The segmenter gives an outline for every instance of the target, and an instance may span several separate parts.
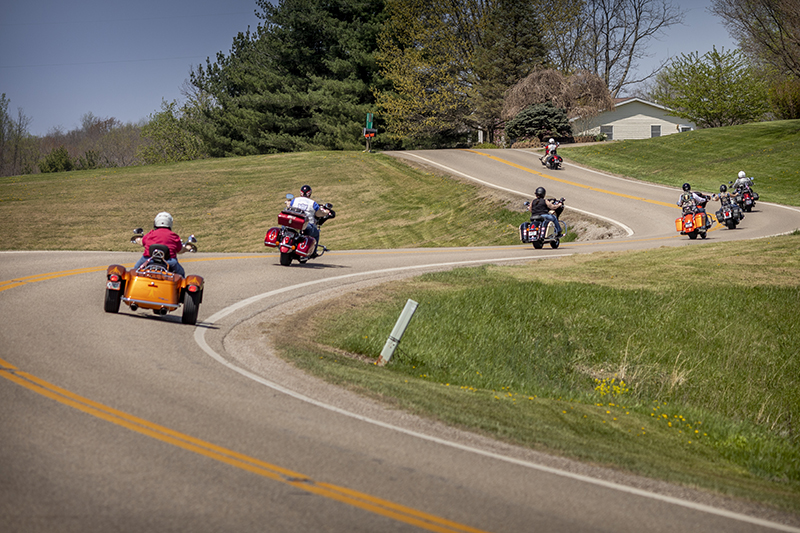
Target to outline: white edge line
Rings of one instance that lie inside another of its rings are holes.
[[[408,155],[415,157],[432,165],[437,166],[448,171],[462,176],[468,179],[482,184],[488,187],[512,193],[524,197],[530,196],[529,194],[499,186],[474,177],[470,175],[428,159],[413,153],[409,153]],[[626,225],[616,220],[598,214],[575,208],[571,206],[565,206],[568,208],[587,215],[604,220],[620,227],[630,236],[634,235],[634,231]]]
[[[199,347],[216,361],[245,377],[270,388],[304,402],[370,424],[442,445],[477,454],[501,461],[603,487],[719,516],[781,531],[800,533],[800,529],[785,525],[673,497],[667,496],[542,465],[467,446],[396,426],[341,409],[298,393],[231,363],[212,349],[205,340],[205,328],[197,327],[194,333],[194,338]],[[445,267],[469,264],[520,260],[520,258],[507,258],[464,261],[391,268],[345,275],[311,281],[253,296],[223,309],[208,318],[207,322],[213,323],[238,310],[263,299],[304,287],[360,276],[398,272],[415,269]],[[560,254],[540,258],[565,257],[573,254]]]

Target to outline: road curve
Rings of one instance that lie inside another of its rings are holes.
[[[559,172],[544,172],[536,156],[523,150],[414,152],[395,154],[529,196],[538,184],[569,200],[567,205],[618,221],[633,233],[614,242],[566,243],[557,250],[534,251],[530,246],[332,252],[305,266],[281,267],[275,254],[199,254],[183,261],[187,271],[205,276],[207,288],[197,328],[181,325],[178,317],[159,318],[142,312],[111,315],[102,312],[104,267],[111,263],[133,264],[137,256],[131,253],[25,252],[0,254],[0,476],[0,528],[4,531],[417,531],[800,531],[800,520],[696,492],[522,450],[392,411],[300,375],[268,355],[258,335],[275,318],[307,304],[310,299],[367,287],[385,279],[463,264],[523,261],[589,251],[700,244],[674,234],[677,191],[609,177],[570,166]],[[706,242],[771,235],[800,228],[799,211],[760,203],[737,230],[712,231]]]

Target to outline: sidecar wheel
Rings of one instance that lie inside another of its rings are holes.
[[[280,264],[283,266],[290,266],[292,261],[292,254],[290,253],[281,253],[280,256]]]
[[[184,297],[182,319],[182,323],[187,324],[196,325],[199,308],[199,303],[200,297],[199,293],[191,293],[186,291]]]
[[[118,313],[120,307],[121,299],[121,290],[117,290],[107,289],[105,295],[104,308],[105,312],[112,313]]]
[[[556,249],[559,247],[560,243],[560,239],[556,239],[552,241],[551,240],[550,245],[552,249]]]

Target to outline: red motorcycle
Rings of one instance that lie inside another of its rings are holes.
[[[287,207],[278,214],[278,223],[281,227],[272,227],[266,233],[264,241],[265,246],[280,249],[280,264],[289,267],[294,259],[303,264],[310,259],[322,256],[328,249],[324,246],[320,245],[315,238],[307,234],[308,221],[304,212],[297,208]],[[325,221],[335,217],[332,203],[327,203],[323,206],[329,212],[316,218],[316,226],[321,227]],[[295,197],[287,193],[287,199],[291,201]]]

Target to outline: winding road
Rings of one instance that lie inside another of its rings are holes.
[[[539,184],[569,201],[563,220],[575,208],[616,223],[627,236],[607,241],[566,243],[557,249],[533,250],[530,245],[478,248],[333,251],[303,266],[280,267],[277,254],[198,254],[182,261],[188,272],[205,276],[206,290],[197,327],[181,325],[179,315],[159,317],[123,306],[118,316],[102,312],[105,267],[110,263],[134,264],[135,253],[79,252],[0,252],[0,491],[0,531],[9,532],[375,532],[428,531],[451,532],[657,532],[696,531],[709,532],[800,531],[800,518],[699,492],[513,447],[390,409],[305,376],[271,355],[262,335],[273,322],[307,305],[309,299],[332,297],[390,279],[460,265],[524,262],[578,253],[672,246],[702,246],[704,242],[764,237],[800,229],[800,210],[760,202],[736,230],[714,228],[706,241],[690,241],[675,232],[677,190],[610,176],[569,165],[557,172],[545,171],[534,153],[522,150],[441,150],[390,154],[527,198]]]

